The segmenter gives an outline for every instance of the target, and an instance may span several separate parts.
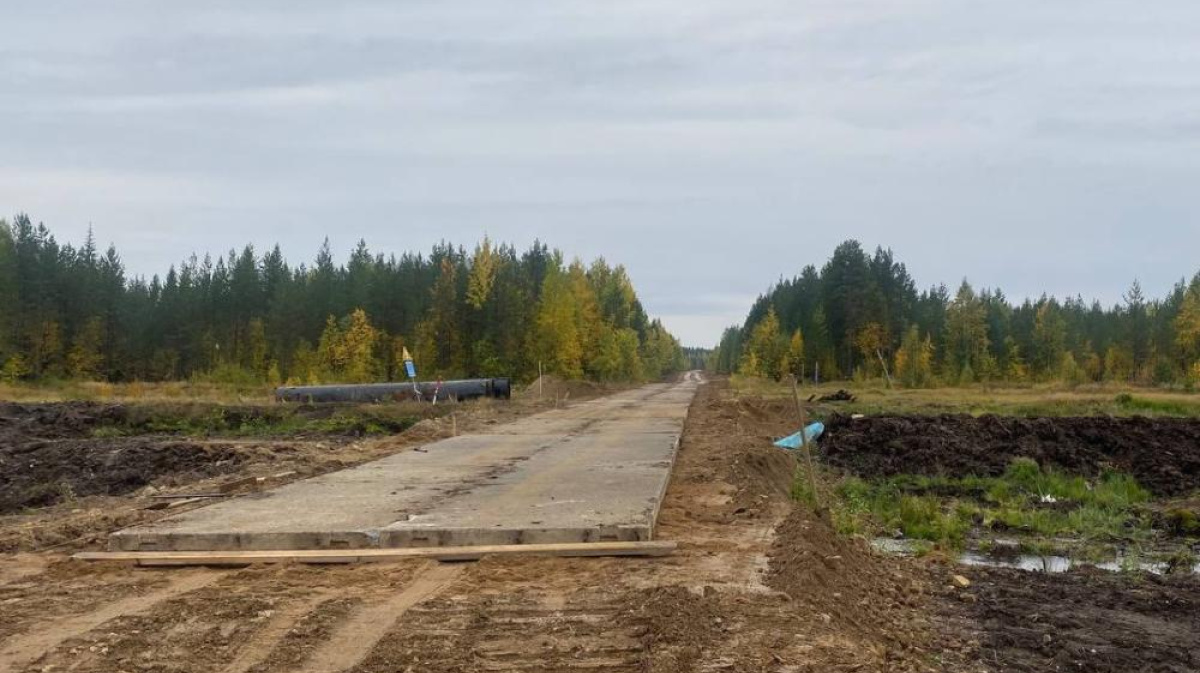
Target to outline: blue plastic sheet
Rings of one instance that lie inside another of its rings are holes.
[[[801,432],[797,432],[774,442],[775,446],[790,450],[795,450],[801,448]],[[808,442],[812,442],[819,438],[823,433],[825,428],[822,422],[815,422],[805,427],[803,432]]]

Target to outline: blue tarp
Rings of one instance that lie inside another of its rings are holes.
[[[774,442],[775,446],[790,450],[800,449],[801,445],[801,432],[797,432]],[[814,422],[806,427],[803,431],[808,442],[812,442],[819,438],[825,429],[823,423],[819,422]]]

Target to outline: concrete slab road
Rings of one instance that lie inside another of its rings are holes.
[[[335,549],[650,540],[669,477],[684,420],[701,378],[693,373],[675,384],[656,384],[526,418],[494,429],[487,434],[462,436],[438,441],[353,468],[293,483],[257,495],[234,499],[113,534],[109,548],[124,551],[157,551]]]

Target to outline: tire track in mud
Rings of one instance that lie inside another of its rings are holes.
[[[221,572],[201,571],[173,576],[166,587],[144,594],[116,601],[92,612],[63,619],[56,619],[43,625],[34,625],[23,634],[13,637],[0,650],[0,671],[20,671],[52,652],[66,641],[83,635],[118,617],[144,614],[164,602],[211,585],[224,576]]]
[[[456,580],[463,571],[463,566],[441,564],[432,561],[428,568],[416,575],[404,589],[387,600],[364,607],[346,621],[314,652],[308,662],[300,669],[301,673],[335,673],[352,668],[368,655],[374,647],[411,608],[436,595]]]
[[[575,671],[594,671],[610,673],[640,673],[644,668],[646,624],[628,619],[626,593],[596,586],[569,594],[558,587],[499,592],[486,590],[488,572],[479,572],[457,593],[443,596],[412,609],[352,672],[357,673],[387,673],[400,670],[419,670],[423,673],[448,673],[452,671],[556,673]]]
[[[255,637],[240,650],[234,660],[224,669],[222,673],[245,673],[263,663],[271,654],[277,650],[289,632],[329,598],[330,591],[318,591],[300,601],[287,605],[277,612]]]

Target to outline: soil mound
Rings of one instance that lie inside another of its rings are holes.
[[[22,404],[0,401],[0,442],[7,443],[26,436],[48,438],[87,437],[96,427],[107,424],[112,425],[123,423],[126,418],[126,409],[123,405],[77,402],[38,404]]]
[[[924,577],[897,560],[876,556],[862,539],[839,536],[826,520],[799,504],[777,530],[770,557],[769,586],[788,595],[802,613],[813,615],[832,630],[843,634],[852,632],[859,641],[872,643],[879,659],[887,663],[886,670],[909,671],[927,670],[926,663],[933,648],[944,649],[944,645],[937,645],[927,606],[932,590]],[[948,658],[952,653],[942,652]]]
[[[12,514],[28,508],[49,506],[78,497],[97,495],[119,495],[133,492],[168,474],[176,481],[188,481],[236,471],[245,456],[230,446],[178,441],[151,440],[127,438],[107,440],[36,440],[0,446],[0,514]]]
[[[735,489],[726,508],[731,516],[758,516],[771,509],[768,501],[788,503],[798,464],[793,455],[772,445],[773,440],[792,432],[796,424],[794,406],[755,398],[745,398],[729,401],[724,395],[728,384],[717,382],[701,388],[692,404],[691,413],[681,441],[685,451],[708,454],[707,460],[677,465],[675,473],[681,481],[704,484],[720,481],[731,484]]]
[[[993,476],[1000,474],[1015,457],[1025,457],[1078,474],[1095,477],[1108,467],[1129,473],[1156,495],[1177,495],[1200,489],[1200,420],[1093,417],[1016,417],[952,415],[920,416],[882,415],[856,419],[837,413],[826,420],[826,431],[818,444],[826,462],[866,477],[887,476],[903,473],[956,476],[974,475]]]

